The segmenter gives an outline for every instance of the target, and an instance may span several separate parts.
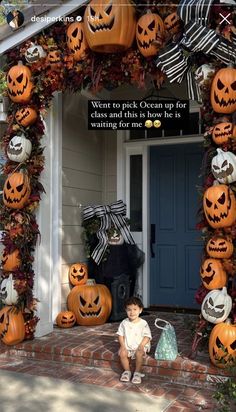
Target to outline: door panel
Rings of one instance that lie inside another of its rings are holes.
[[[151,224],[155,226],[155,242],[153,246],[153,257],[151,257],[150,272],[150,303],[154,305],[162,305],[178,307],[187,307],[191,308],[198,307],[195,302],[194,295],[200,283],[199,271],[203,245],[200,232],[195,229],[196,223],[196,216],[200,200],[197,190],[196,185],[200,185],[199,175],[202,156],[202,148],[200,144],[190,144],[186,145],[171,145],[151,148],[150,159],[151,163],[150,176],[151,197],[150,201],[151,209]]]

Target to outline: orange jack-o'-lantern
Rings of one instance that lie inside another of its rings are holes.
[[[213,79],[211,87],[211,104],[214,111],[218,113],[226,113],[230,114],[236,111],[236,68],[226,67],[228,68],[223,68],[218,71]]]
[[[231,257],[232,256],[234,247],[233,248],[232,238],[228,237],[217,236],[210,238],[207,244],[206,249],[209,256],[215,258],[223,259],[227,259]]]
[[[209,342],[209,353],[211,361],[215,366],[222,368],[235,364],[236,356],[236,325],[231,324],[230,320],[226,320],[225,322],[217,324],[212,330],[210,335]]]
[[[229,139],[232,138],[232,132],[233,134],[232,127],[233,127],[232,123],[228,122],[223,122],[218,124],[214,127],[214,128],[212,132],[212,138],[214,142],[218,145],[221,145],[228,142]]]
[[[80,263],[76,263],[72,265],[71,265],[69,269],[69,280],[72,285],[75,286],[86,284],[86,283],[88,279],[88,268],[86,264]]]
[[[112,298],[110,292],[106,286],[101,284],[96,284],[93,279],[89,279],[87,284],[83,285],[75,286],[71,291],[68,296],[67,304],[69,309],[75,314],[78,325],[85,325],[91,326],[104,324],[107,320],[111,312],[112,304]]]
[[[9,253],[8,254],[6,250],[3,251],[2,260],[2,266],[4,271],[14,271],[18,269],[21,264],[21,262],[20,253],[18,249],[15,249],[13,252]]]
[[[76,322],[76,318],[73,312],[69,311],[62,311],[57,315],[56,322],[59,327],[64,328],[69,328],[74,326]]]
[[[31,77],[31,72],[29,68],[21,63],[12,67],[9,71],[7,75],[7,79],[8,93],[10,98],[13,102],[20,103],[27,103],[31,98],[34,86]]]
[[[5,306],[0,312],[0,337],[3,343],[7,345],[14,345],[19,343],[23,341],[25,336],[25,332],[24,319],[21,311],[17,311],[16,309],[11,306]]]
[[[29,197],[31,191],[29,178],[27,174],[22,172],[15,172],[9,176],[5,182],[3,190],[3,201],[6,207],[15,209],[19,209],[23,208]]]
[[[172,35],[176,34],[180,31],[181,25],[181,20],[177,13],[175,12],[173,12],[166,17],[164,21],[164,27],[166,31]]]
[[[62,67],[62,58],[61,51],[57,49],[53,50],[50,50],[47,55],[46,59],[46,63],[48,68],[53,71],[60,71]]]
[[[84,16],[84,29],[86,38],[91,49],[96,52],[106,53],[121,52],[125,50],[131,46],[133,42],[135,34],[135,10],[130,1],[128,0],[108,0],[93,0],[87,5]]]
[[[205,288],[210,290],[214,289],[218,289],[224,287],[226,284],[227,280],[227,276],[225,271],[223,268],[221,261],[219,259],[209,258],[211,259],[206,259],[201,266],[200,274],[202,279],[203,284]]]
[[[37,114],[36,110],[28,106],[26,107],[24,107],[18,110],[15,115],[15,120],[16,118],[17,123],[24,127],[30,126],[30,125],[34,124],[37,119]]]
[[[164,31],[164,25],[162,20],[160,16],[156,14],[152,13],[147,13],[140,17],[137,23],[136,28],[136,39],[138,47],[140,52],[144,57],[148,57],[156,55],[160,48],[162,44],[162,39]]]
[[[232,190],[226,185],[216,185],[207,189],[204,194],[203,201],[204,212],[207,220],[210,226],[214,228],[218,228],[227,227],[232,225],[236,219],[236,202],[234,194]]]
[[[67,45],[75,61],[79,61],[85,58],[86,54],[86,50],[88,49],[88,45],[87,41],[85,37],[84,28],[84,24],[81,22],[75,22],[71,24],[70,24],[67,30]]]

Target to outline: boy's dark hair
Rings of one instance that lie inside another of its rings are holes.
[[[127,306],[128,306],[133,304],[139,306],[142,310],[144,307],[142,301],[137,297],[129,297],[125,302],[124,306],[126,310]]]

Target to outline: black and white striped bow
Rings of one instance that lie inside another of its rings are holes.
[[[180,0],[179,4],[177,8],[177,13],[182,20],[183,20],[185,25],[191,21],[194,21],[199,23],[203,25],[206,25],[208,21],[209,14],[213,0]]]
[[[92,253],[91,256],[95,262],[99,265],[107,248],[108,242],[107,230],[111,227],[112,222],[117,230],[118,229],[123,237],[125,242],[131,244],[135,244],[135,242],[125,220],[126,212],[126,206],[122,200],[119,200],[109,205],[86,206],[83,210],[82,215],[82,220],[87,220],[94,217],[101,219],[100,227],[97,233],[97,235],[99,242]]]

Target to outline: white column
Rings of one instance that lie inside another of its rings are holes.
[[[37,307],[37,316],[41,319],[38,323],[35,335],[37,337],[50,333],[52,331],[55,318],[61,307],[61,208],[61,199],[62,185],[61,181],[62,159],[62,98],[61,94],[55,94],[52,107],[49,111],[46,121],[46,130],[45,135],[42,140],[42,146],[44,147],[45,167],[41,175],[40,181],[43,185],[46,193],[42,193],[39,209],[37,215],[37,220],[41,234],[36,248],[34,265],[35,277],[34,295],[39,301]]]

